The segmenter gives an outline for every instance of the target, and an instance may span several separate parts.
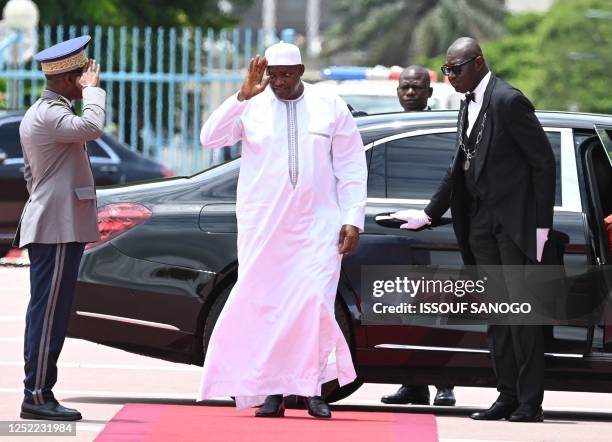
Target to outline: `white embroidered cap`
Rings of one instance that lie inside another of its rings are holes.
[[[298,65],[302,64],[301,54],[299,48],[295,45],[281,41],[269,47],[268,47],[265,53],[265,57],[268,62],[268,66],[276,66],[281,65],[283,66]]]

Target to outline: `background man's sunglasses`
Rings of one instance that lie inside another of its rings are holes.
[[[478,55],[466,61],[453,65],[449,65],[445,64],[441,67],[442,73],[446,76],[450,75],[451,72],[457,76],[461,74],[462,68],[465,65],[473,61],[481,55]]]

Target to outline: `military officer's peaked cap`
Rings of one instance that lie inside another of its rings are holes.
[[[45,75],[57,75],[62,74],[79,69],[87,64],[88,59],[85,53],[85,49],[91,40],[90,36],[86,35],[68,40],[57,44],[41,51],[34,55],[34,59],[41,63],[41,67]]]

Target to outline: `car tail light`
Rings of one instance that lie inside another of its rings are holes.
[[[161,172],[164,177],[171,177],[175,175],[173,171],[169,168],[165,166],[162,166],[161,168]]]
[[[113,238],[142,223],[151,217],[151,211],[143,205],[132,203],[118,203],[103,206],[98,209],[98,227],[101,239],[96,242],[87,244],[85,248],[89,249],[108,241]]]

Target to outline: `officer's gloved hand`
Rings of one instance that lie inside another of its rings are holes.
[[[399,227],[405,229],[417,230],[427,225],[431,225],[431,220],[429,216],[422,210],[409,209],[396,212],[391,214],[392,217],[399,219],[407,222]]]
[[[537,262],[541,262],[544,246],[548,238],[550,228],[536,228],[536,236],[537,244],[536,242],[537,250],[536,248],[537,256]]]

